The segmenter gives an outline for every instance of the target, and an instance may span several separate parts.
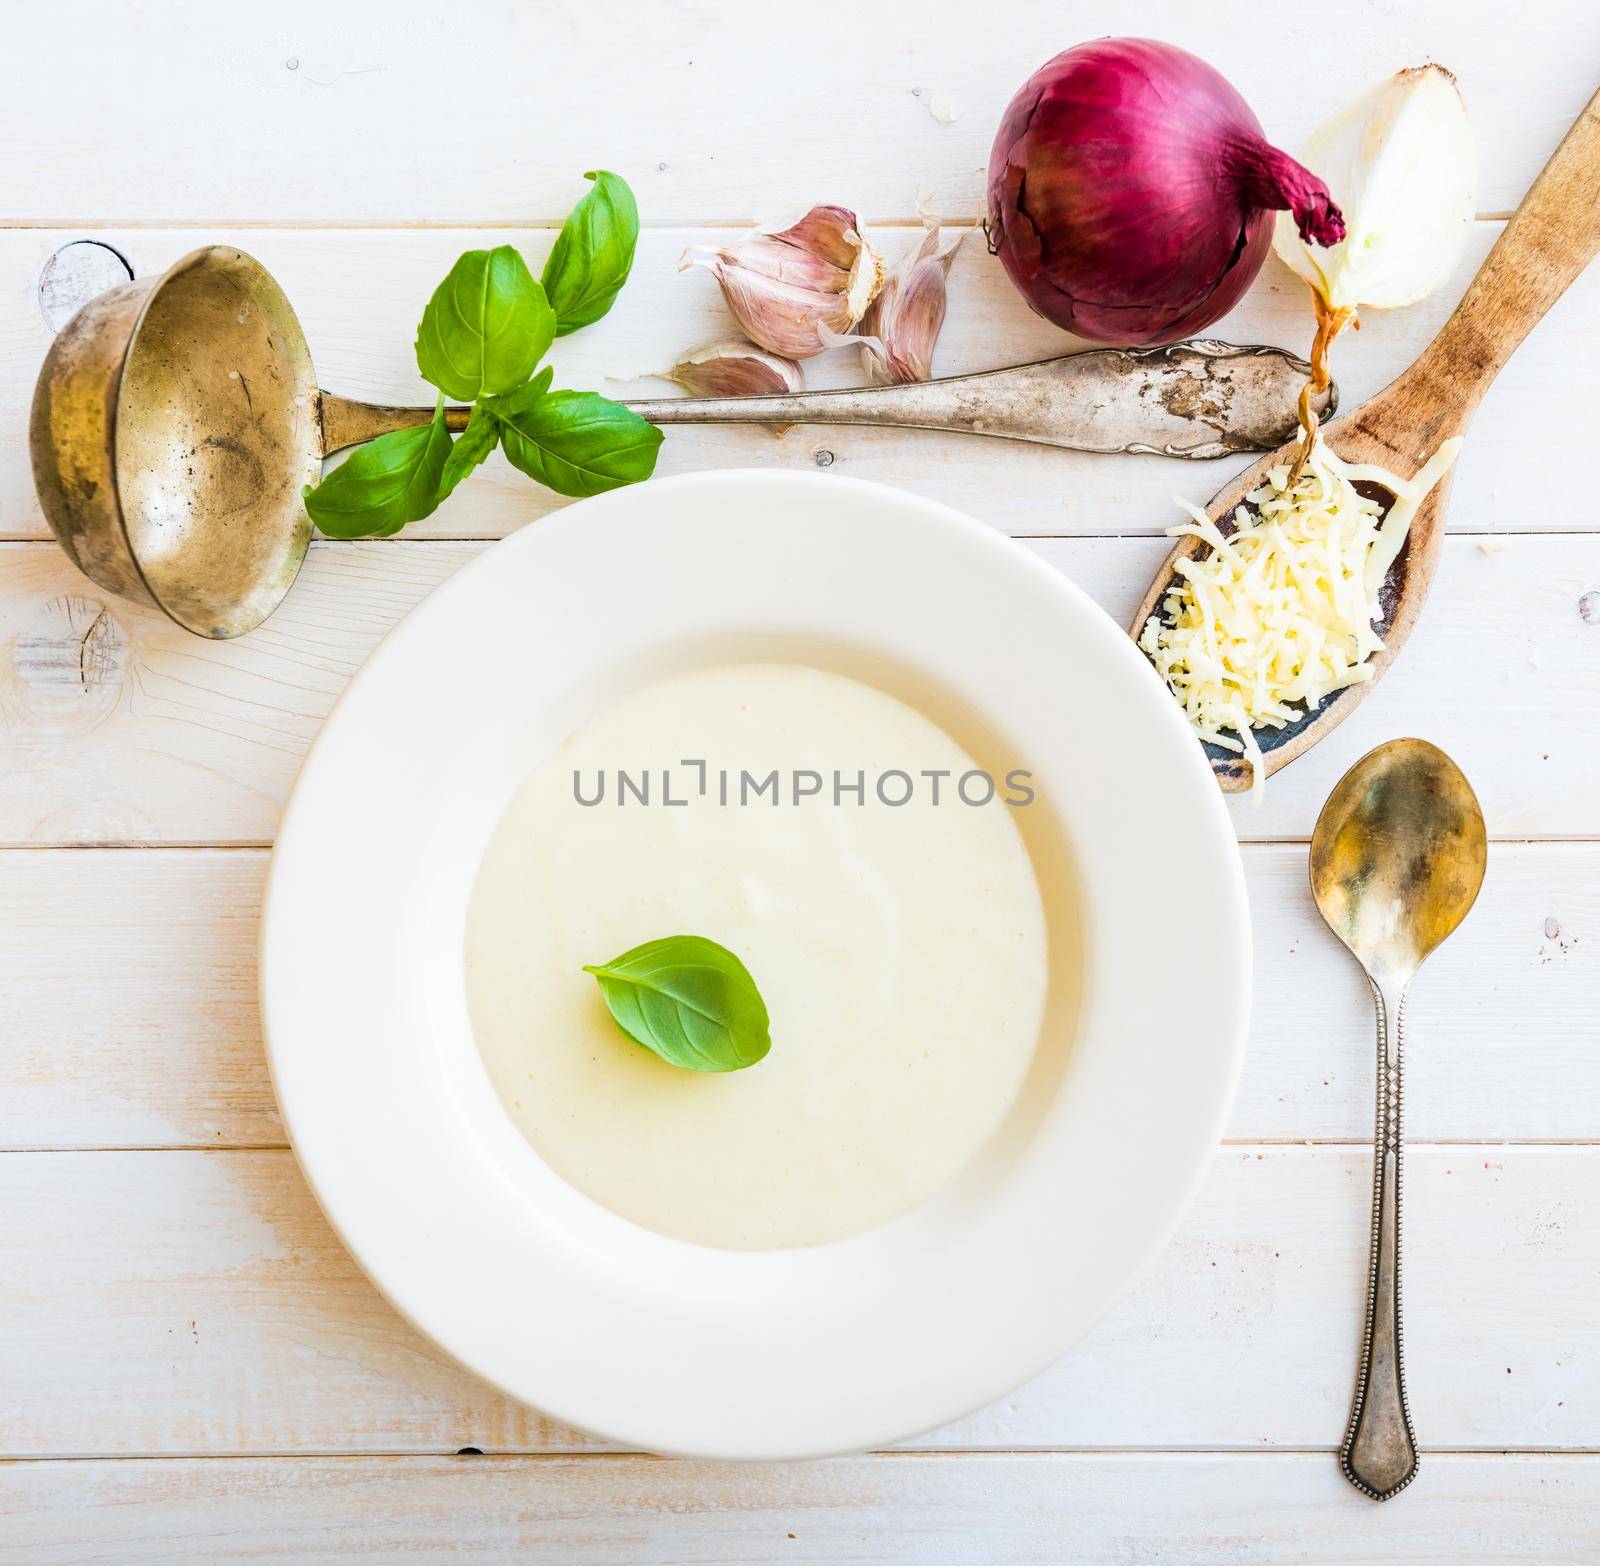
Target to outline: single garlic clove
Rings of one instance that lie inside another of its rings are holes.
[[[688,355],[664,375],[694,396],[740,396],[796,393],[804,389],[804,376],[800,365],[789,359],[762,350],[743,340],[728,340],[711,344]]]
[[[751,340],[772,353],[791,359],[813,357],[827,347],[818,326],[844,333],[856,325],[883,284],[883,261],[861,234],[854,213],[837,206],[817,206],[787,229],[756,234],[726,247],[686,253],[680,267],[702,265],[713,273],[737,322]]]
[[[1390,308],[1413,303],[1431,294],[1449,278],[1463,254],[1475,215],[1476,161],[1467,113],[1453,74],[1432,63],[1397,73],[1331,117],[1313,135],[1300,161],[1324,180],[1345,218],[1346,239],[1325,249],[1306,246],[1282,213],[1277,219],[1273,243],[1280,257],[1311,285],[1332,315],[1351,315],[1361,307]]]
[[[896,384],[930,379],[933,354],[946,315],[948,271],[968,231],[963,231],[946,249],[940,250],[938,221],[928,221],[920,246],[891,272],[860,324],[860,337],[869,374],[875,379]]]

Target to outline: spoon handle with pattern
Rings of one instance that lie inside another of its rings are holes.
[[[1374,1500],[1385,1501],[1407,1486],[1417,1474],[1419,1459],[1405,1387],[1402,1342],[1401,1261],[1401,1213],[1403,1141],[1403,988],[1391,989],[1372,984],[1377,1007],[1377,1067],[1374,1181],[1368,1299],[1361,1357],[1348,1429],[1339,1455],[1344,1474],[1353,1485]]]

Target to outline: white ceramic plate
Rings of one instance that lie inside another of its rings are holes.
[[[958,513],[906,494],[834,476],[729,471],[653,482],[581,503],[502,542],[431,595],[376,650],[329,718],[298,779],[275,850],[263,931],[262,998],[272,1075],[295,1150],[330,1220],[368,1274],[410,1321],[483,1379],[565,1421],[653,1451],[742,1458],[818,1455],[883,1445],[944,1424],[1005,1394],[1052,1362],[1098,1321],[1164,1243],[1198,1185],[1221,1131],[1242,1057],[1249,979],[1249,922],[1235,838],[1219,791],[1176,706],[1123,632],[1069,582],[1017,545]],[[820,661],[911,694],[934,690],[1035,773],[1046,821],[1060,827],[1074,863],[1084,934],[1084,988],[1074,1037],[1046,1039],[1018,1110],[982,1157],[938,1197],[889,1225],[840,1243],[803,1250],[734,1253],[693,1246],[638,1228],[591,1202],[547,1168],[503,1112],[470,1036],[461,956],[467,895],[488,837],[522,778],[584,715],[655,673],[746,656]]]

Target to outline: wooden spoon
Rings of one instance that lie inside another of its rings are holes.
[[[1378,394],[1328,425],[1323,433],[1331,450],[1346,461],[1377,464],[1410,478],[1446,439],[1464,434],[1491,382],[1529,332],[1600,250],[1600,95],[1597,91],[1525,196],[1447,323],[1415,363]],[[1373,679],[1339,691],[1314,712],[1284,730],[1256,730],[1268,776],[1316,744],[1351,713],[1393,663],[1417,621],[1438,564],[1452,473],[1447,473],[1420,507],[1382,589],[1383,619],[1376,625],[1385,647],[1371,656]],[[1213,498],[1206,510],[1216,522],[1229,518],[1273,466],[1292,460],[1294,441],[1255,462]],[[1136,640],[1172,584],[1176,562],[1209,548],[1200,538],[1184,537],[1166,558],[1129,627]],[[1229,793],[1250,787],[1253,769],[1245,758],[1207,746],[1220,785]]]

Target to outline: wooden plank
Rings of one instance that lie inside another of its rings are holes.
[[[97,593],[52,545],[0,544],[0,844],[268,843],[303,752],[349,676],[405,610],[485,546],[386,542],[318,546],[283,608],[258,631],[234,643],[206,643],[151,613]],[[1432,605],[1385,686],[1319,749],[1273,779],[1261,810],[1241,796],[1230,804],[1241,838],[1308,837],[1318,808],[1342,770],[1374,743],[1398,733],[1420,733],[1451,750],[1479,790],[1494,834],[1519,837],[1584,836],[1595,832],[1594,779],[1600,775],[1600,728],[1577,719],[1600,701],[1600,630],[1583,622],[1577,600],[1597,579],[1595,545],[1584,537],[1536,535],[1509,541],[1503,552],[1485,556],[1470,537],[1448,541]],[[1164,550],[1155,539],[1057,539],[1030,544],[1123,622]]]
[[[0,1456],[557,1449],[587,1444],[458,1371],[382,1302],[327,1227],[285,1151],[8,1154],[0,1158],[0,1318],[7,1322]],[[1330,1147],[1223,1148],[1194,1208],[1151,1274],[1081,1347],[1021,1392],[923,1441],[927,1447],[1333,1447],[1342,1432],[1353,1371],[1367,1242],[1371,1159],[1364,1150]],[[1589,1449],[1600,1446],[1600,1321],[1590,1304],[1600,1257],[1600,1232],[1589,1219],[1600,1148],[1416,1147],[1408,1164],[1407,1335],[1414,1411],[1425,1447]]]
[[[662,474],[731,466],[812,468],[823,450],[831,454],[831,471],[886,482],[947,502],[1014,534],[1155,534],[1177,520],[1174,492],[1204,501],[1243,463],[1093,456],[968,437],[801,426],[780,438],[765,429],[669,430],[659,469]],[[518,242],[538,264],[551,235],[526,231],[171,229],[94,230],[146,276],[203,243],[231,240],[259,257],[280,279],[301,317],[325,387],[383,403],[432,401],[416,372],[412,345],[420,309],[457,254],[473,246]],[[1560,530],[1593,527],[1593,515],[1572,503],[1566,463],[1528,458],[1530,449],[1575,450],[1589,437],[1583,389],[1600,354],[1600,268],[1595,268],[1560,302],[1490,392],[1472,430],[1452,499],[1450,523],[1459,530]],[[713,280],[701,269],[678,273],[684,248],[738,237],[728,230],[647,231],[628,287],[606,320],[558,342],[552,357],[562,381],[619,396],[671,394],[665,382],[615,379],[668,368],[685,352],[734,331]],[[32,488],[25,435],[33,382],[50,340],[34,282],[55,249],[92,231],[0,229],[0,537],[48,537]],[[976,234],[965,242],[951,274],[951,304],[935,367],[942,373],[960,373],[1059,354],[1075,344],[1028,310]],[[1409,364],[1436,332],[1502,225],[1481,222],[1455,278],[1434,298],[1414,308],[1372,315],[1361,332],[1340,340],[1334,362],[1347,406],[1354,406]],[[520,476],[497,456],[410,537],[495,537],[567,503]],[[1245,302],[1216,331],[1230,341],[1278,343],[1304,354],[1311,338],[1309,294],[1274,258]],[[807,363],[812,385],[848,385],[860,377],[855,353],[833,353]],[[913,237],[893,230],[877,236],[896,255]]]
[[[62,34],[48,8],[13,18],[0,128],[15,154],[2,217],[27,220],[470,221],[559,218],[575,198],[579,172],[599,164],[627,172],[657,221],[749,216],[822,198],[854,202],[871,216],[909,218],[923,195],[976,214],[995,123],[1016,87],[1051,54],[1106,28],[1135,30],[1133,20],[1072,14],[1040,0],[976,9],[953,0],[928,0],[910,27],[897,9],[821,0],[804,17],[807,35],[836,46],[803,49],[764,12],[724,0],[687,7],[602,3],[550,12],[500,0],[475,8],[471,27],[451,13],[360,1],[335,8],[294,0],[274,8],[271,23],[184,0],[151,19],[106,2],[91,6],[71,37],[72,114],[61,113],[62,72],[39,66],[62,58]],[[1221,67],[1252,104],[1270,135],[1293,152],[1317,122],[1384,73],[1435,55],[1460,73],[1473,112],[1485,209],[1509,209],[1593,90],[1600,49],[1593,9],[1567,1],[1523,10],[1512,27],[1491,0],[1433,0],[1399,9],[1372,0],[1341,9],[1337,47],[1330,47],[1324,17],[1255,0],[1201,12],[1179,0],[1146,0],[1135,29],[1195,50]],[[929,112],[934,96],[964,113],[946,125]],[[1315,75],[1290,66],[1314,58]]]
[[[267,856],[262,852],[185,851],[150,852],[14,851],[0,855],[0,1147],[283,1145],[284,1139],[261,1047],[257,1000],[258,919]]]
[[[261,851],[51,851],[0,853],[0,1149],[282,1145],[283,1138],[262,1056],[256,1005],[257,916],[266,856]],[[1600,1140],[1600,1016],[1590,1002],[1600,988],[1600,844],[1494,845],[1484,892],[1470,920],[1424,971],[1408,1019],[1408,1126],[1414,1140]],[[1370,1128],[1372,1012],[1369,992],[1342,947],[1324,932],[1309,901],[1302,845],[1247,845],[1244,855],[1255,934],[1255,988],[1250,1051],[1227,1135],[1237,1141],[1363,1140]]]
[[[565,1566],[862,1561],[940,1566],[993,1561],[1205,1566],[1292,1560],[1305,1566],[1389,1566],[1393,1563],[1527,1562],[1542,1566],[1593,1561],[1593,1516],[1600,1507],[1600,1457],[1432,1454],[1402,1507],[1364,1505],[1327,1455],[1105,1454],[888,1455],[799,1465],[736,1465],[604,1456],[535,1459],[490,1457],[112,1461],[0,1466],[0,1511],[8,1524],[0,1558],[8,1566],[202,1566],[283,1561],[303,1566],[367,1559],[450,1566],[465,1555],[477,1562],[561,1562]]]

